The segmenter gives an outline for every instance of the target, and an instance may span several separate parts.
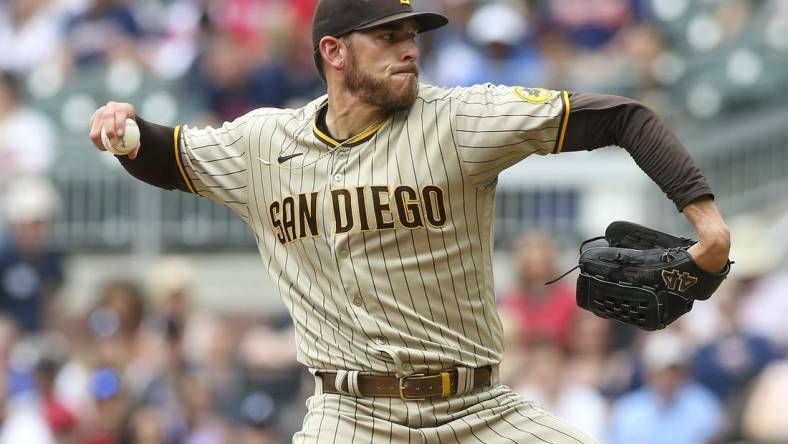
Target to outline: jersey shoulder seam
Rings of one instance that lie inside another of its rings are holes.
[[[464,159],[459,148],[457,141],[456,121],[457,105],[457,97],[449,96],[447,99],[449,103],[449,123],[453,146],[458,159],[463,176],[472,183],[475,188],[479,190],[484,190],[489,188],[478,183],[469,173],[466,168]]]

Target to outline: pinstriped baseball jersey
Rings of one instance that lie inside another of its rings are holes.
[[[324,96],[297,110],[259,109],[217,129],[184,127],[176,133],[178,165],[193,192],[228,206],[248,223],[255,235],[265,267],[291,313],[296,329],[299,361],[310,368],[343,369],[403,375],[432,372],[456,366],[473,367],[498,364],[502,357],[502,328],[496,311],[491,254],[496,176],[503,170],[530,155],[560,152],[570,104],[566,92],[488,85],[466,88],[443,89],[422,84],[415,104],[409,110],[397,112],[343,143],[333,139],[315,123],[328,102]]]

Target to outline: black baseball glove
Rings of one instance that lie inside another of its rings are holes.
[[[727,263],[723,270],[717,273],[706,272],[697,266],[686,250],[696,241],[670,235],[634,223],[618,221],[609,225],[604,236],[588,240],[581,245],[581,254],[578,267],[581,272],[578,278],[576,299],[579,306],[601,317],[634,325],[645,330],[655,330],[664,328],[684,314],[690,311],[695,300],[704,300],[709,298],[727,276],[732,262]],[[605,238],[609,246],[583,248],[587,243]]]

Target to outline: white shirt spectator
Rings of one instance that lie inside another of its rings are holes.
[[[779,347],[788,347],[788,324],[785,319],[788,314],[788,299],[785,294],[788,290],[788,273],[783,271],[762,277],[755,285],[750,292],[741,299],[741,307],[739,313],[739,319],[744,330],[760,335],[767,338]]]
[[[605,400],[599,393],[592,388],[577,384],[567,383],[561,390],[555,402],[550,402],[540,386],[528,386],[522,387],[517,391],[529,399],[540,405],[553,414],[566,421],[593,438],[601,441],[605,436],[605,432],[608,408]]]
[[[54,137],[52,125],[46,117],[38,112],[28,108],[18,108],[4,118],[0,118],[0,176],[4,182],[10,177],[22,174],[46,174],[52,165],[54,153]]]
[[[41,414],[37,402],[24,396],[13,400],[9,404],[9,413],[4,421],[0,430],[0,444],[14,444],[25,443],[48,444],[57,444],[46,421]]]
[[[9,10],[10,6],[0,7],[0,45],[3,55],[0,59],[0,70],[10,71],[23,74],[28,73],[45,62],[51,61],[58,54],[62,32],[62,17],[47,7],[41,7],[37,13],[18,27],[14,24]]]

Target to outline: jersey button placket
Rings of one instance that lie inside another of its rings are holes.
[[[338,147],[335,153],[337,161],[334,164],[334,173],[333,180],[338,183],[343,182],[345,178],[344,171],[345,170],[348,156],[347,148],[342,147]]]

